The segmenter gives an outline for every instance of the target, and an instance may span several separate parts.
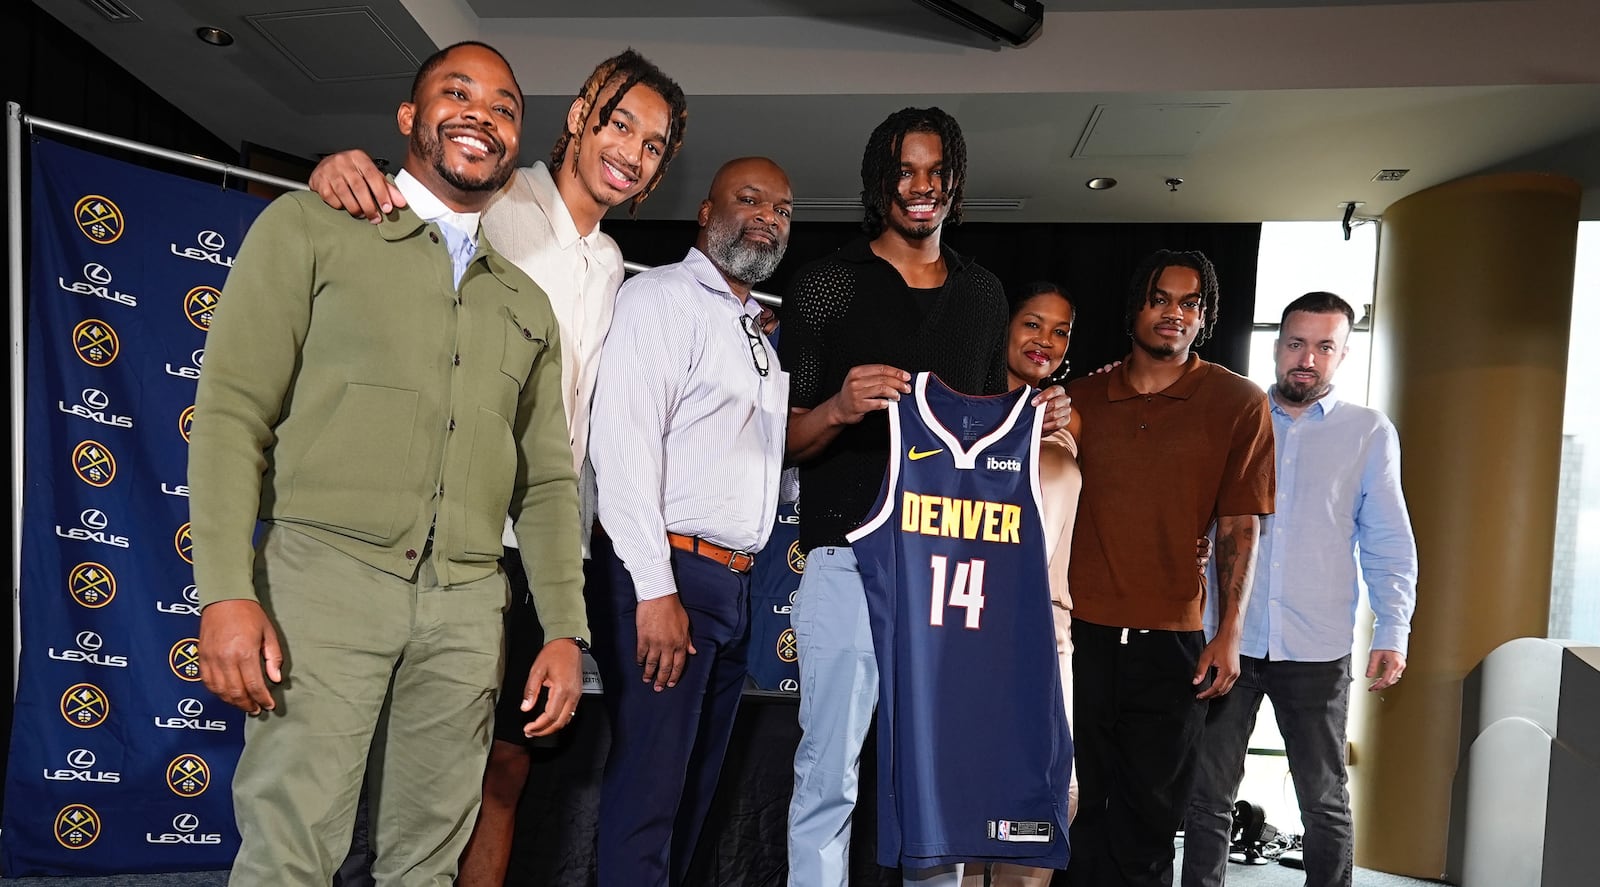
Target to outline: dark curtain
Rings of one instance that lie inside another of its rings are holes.
[[[1069,356],[1075,377],[1126,355],[1129,345],[1124,322],[1124,307],[1132,275],[1140,260],[1158,248],[1203,251],[1215,265],[1221,286],[1219,322],[1211,340],[1197,350],[1204,358],[1245,374],[1254,307],[1260,224],[1102,223],[1025,224],[1021,223],[966,223],[946,230],[946,243],[959,252],[970,255],[998,276],[1010,294],[1035,280],[1050,280],[1066,288],[1079,304]],[[679,261],[693,244],[698,228],[690,221],[607,221],[603,227],[617,240],[626,259],[651,266]],[[859,233],[855,222],[801,222],[794,223],[787,255],[772,278],[757,289],[782,296],[797,269],[812,259],[827,255]]]

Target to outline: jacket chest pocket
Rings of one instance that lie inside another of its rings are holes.
[[[525,386],[534,363],[547,347],[547,342],[540,332],[522,322],[510,306],[502,307],[503,344],[500,371],[515,383],[519,391]]]

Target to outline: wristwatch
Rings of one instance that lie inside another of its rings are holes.
[[[578,636],[574,636],[569,638],[578,648],[581,653],[588,653],[591,649],[590,644],[583,638]]]

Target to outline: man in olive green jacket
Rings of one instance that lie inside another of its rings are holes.
[[[286,194],[264,210],[244,242],[209,332],[190,451],[191,521],[202,613],[200,651],[203,679],[220,697],[252,714],[233,787],[242,844],[230,884],[326,884],[347,848],[369,750],[376,879],[381,884],[448,884],[474,821],[500,670],[506,583],[497,566],[504,515],[511,514],[548,643],[529,673],[524,706],[547,690],[546,720],[565,724],[580,694],[579,642],[588,639],[582,598],[577,496],[562,402],[557,324],[544,293],[481,238],[477,215],[515,167],[523,95],[503,57],[486,45],[470,43],[447,48],[425,62],[396,120],[410,141],[404,170],[395,178],[409,203],[374,226],[327,207],[314,193]]]

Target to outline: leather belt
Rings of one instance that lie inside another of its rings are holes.
[[[671,547],[703,556],[724,566],[734,573],[747,574],[753,569],[755,559],[753,554],[743,551],[734,551],[711,543],[699,537],[687,536],[669,532],[667,536]]]

